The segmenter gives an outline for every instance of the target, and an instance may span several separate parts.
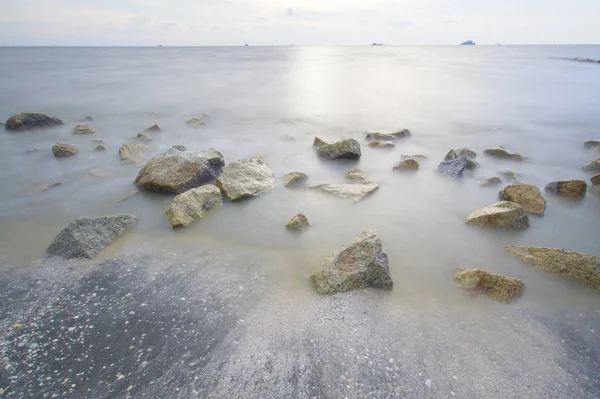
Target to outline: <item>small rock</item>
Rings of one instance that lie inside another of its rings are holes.
[[[179,151],[187,151],[187,147],[186,147],[182,145],[174,145],[170,148],[172,148]]]
[[[394,142],[390,141],[372,141],[368,143],[369,148],[370,147],[379,148],[391,148],[395,147],[395,146]]]
[[[484,151],[484,154],[500,158],[516,160],[525,160],[525,156],[524,158],[521,154],[513,153],[507,150],[500,146],[495,147],[489,148]]]
[[[581,197],[585,196],[587,189],[587,183],[582,180],[572,180],[568,181],[564,181],[550,182],[545,188],[546,192],[547,191],[572,197]]]
[[[596,174],[598,175],[593,176],[590,178],[590,182],[591,182],[593,186],[597,186],[600,185],[600,174]]]
[[[143,133],[149,133],[153,132],[157,133],[162,131],[162,129],[156,124],[152,126],[146,129],[145,129]]]
[[[308,187],[309,190],[317,191],[355,202],[358,202],[378,188],[378,184],[371,182],[365,182],[363,183],[341,184],[324,184]]]
[[[466,157],[462,157],[454,160],[446,161],[441,162],[437,168],[437,172],[444,174],[453,178],[460,178],[465,170],[469,165],[469,161]]]
[[[313,142],[313,147],[317,147],[319,148],[325,145],[329,144],[333,144],[335,142],[330,140],[316,136]]]
[[[513,298],[521,295],[523,291],[523,281],[516,278],[508,277],[480,269],[471,269],[469,270],[461,270],[452,278],[464,289],[476,293],[482,293],[486,294],[492,299],[503,302],[510,302]]]
[[[39,185],[39,188],[40,192],[43,192],[51,188],[56,187],[63,184],[59,181],[55,182],[47,184],[43,184]]]
[[[109,149],[105,146],[103,145],[99,145],[94,149],[97,151],[105,151]]]
[[[94,138],[91,140],[95,143],[102,143],[103,141],[103,139],[99,138]]]
[[[308,220],[304,214],[300,213],[299,213],[293,217],[286,225],[285,227],[288,229],[298,231],[304,230],[310,226],[310,224]]]
[[[6,122],[5,129],[9,131],[22,131],[41,128],[47,128],[60,125],[64,123],[58,118],[44,114],[36,113],[22,113],[10,117]]]
[[[208,116],[204,114],[198,118],[197,117],[189,119],[186,123],[187,126],[193,128],[197,128],[205,126],[205,121],[210,118]]]
[[[389,134],[397,138],[402,138],[411,136],[411,131],[410,133],[409,129],[404,129],[400,130]]]
[[[93,121],[93,117],[88,115],[89,116],[85,116],[81,121],[89,122]]]
[[[400,160],[403,161],[409,159],[415,159],[419,161],[420,160],[425,160],[428,158],[424,155],[418,154],[410,155],[412,154],[402,154]]]
[[[91,125],[87,124],[81,124],[74,127],[73,132],[75,134],[92,134],[96,132],[94,128]]]
[[[493,186],[498,185],[502,183],[501,179],[497,177],[490,177],[482,182],[481,185],[482,187]]]
[[[139,189],[131,192],[117,201],[119,203],[123,202],[136,195],[140,193]]]
[[[600,172],[600,158],[599,158],[594,161],[591,162],[583,167],[584,170],[595,172]]]
[[[348,159],[355,160],[361,158],[361,150],[359,142],[354,139],[345,139],[332,144],[326,144],[322,146],[318,149],[318,155],[334,160],[335,159]]]
[[[545,213],[546,202],[538,187],[527,184],[517,184],[513,185],[509,185],[499,192],[499,198],[504,201],[510,201],[519,204],[526,212],[541,215]]]
[[[74,155],[78,153],[78,149],[75,145],[57,143],[57,144],[52,147],[52,149],[54,156],[58,158],[61,157],[69,157]]]
[[[119,152],[120,159],[125,162],[130,163],[137,163],[143,160],[143,154],[149,152],[150,148],[143,144],[136,142],[128,143],[120,147]]]
[[[460,148],[458,149],[453,149],[448,152],[444,159],[444,161],[448,161],[457,159],[462,157],[466,157],[466,158],[471,160],[475,158],[477,155],[475,152],[467,148]]]
[[[201,187],[191,189],[175,197],[167,209],[166,214],[170,224],[174,228],[187,226],[196,219],[202,219],[207,211],[216,207],[223,206],[221,191],[215,185],[206,185]]]
[[[269,192],[275,188],[275,181],[273,172],[264,159],[255,156],[255,157],[232,161],[225,166],[220,176],[216,181],[216,186],[220,188],[227,198],[232,201],[245,199],[255,197]]]
[[[500,172],[500,174],[509,180],[515,182],[523,178],[523,174],[512,171],[503,171],[505,172]]]
[[[138,133],[136,137],[136,139],[143,141],[152,141],[153,139],[149,136],[143,133]]]
[[[402,161],[395,166],[394,165],[393,170],[401,170],[399,171],[408,170],[412,170],[414,171],[419,169],[419,164],[418,160],[411,158]]]
[[[392,141],[396,139],[396,137],[390,134],[386,134],[377,132],[372,132],[367,134],[365,138],[366,141]]]
[[[308,177],[305,173],[297,172],[293,172],[285,175],[282,178],[283,185],[286,187],[291,187],[296,186],[304,182],[308,179]]]
[[[350,170],[346,173],[346,177],[350,179],[357,180],[366,180],[367,178],[366,174],[361,170],[357,168],[355,168]]]
[[[86,176],[89,177],[101,178],[106,177],[110,175],[109,173],[101,169],[95,169],[89,169],[91,170],[87,171]]]
[[[494,227],[505,227],[524,228],[529,226],[529,218],[521,206],[516,203],[508,201],[503,201],[491,205],[487,207],[476,210],[467,217],[465,221],[468,224],[479,226]]]

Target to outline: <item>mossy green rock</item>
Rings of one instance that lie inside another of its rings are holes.
[[[516,160],[525,160],[525,157],[519,154],[511,152],[507,150],[500,146],[495,147],[489,148],[484,151],[484,154],[495,157],[500,158]]]
[[[353,139],[345,139],[332,144],[326,144],[322,146],[318,149],[318,154],[323,157],[330,159],[349,159],[353,160],[361,158],[361,151],[360,144],[357,140]]]
[[[503,276],[495,273],[479,269],[460,270],[454,277],[454,281],[458,283],[461,288],[474,293],[482,293],[487,295],[492,299],[503,302],[509,302],[515,297],[522,295],[524,285],[522,281],[516,278]]]
[[[170,224],[174,228],[187,226],[195,220],[203,218],[206,212],[216,207],[220,207],[223,203],[222,199],[222,195],[218,187],[211,185],[206,185],[201,187],[191,189],[175,197],[165,212]]]
[[[600,185],[600,174],[598,174],[590,178],[590,182],[591,182],[593,186],[597,186]]]
[[[64,123],[58,118],[39,113],[20,113],[9,118],[6,122],[5,129],[11,131],[22,131],[40,128],[46,128],[61,125]]]

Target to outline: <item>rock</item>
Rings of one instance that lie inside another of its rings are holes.
[[[48,254],[62,257],[66,259],[84,258],[91,259],[95,257],[99,252],[128,230],[137,222],[137,218],[132,215],[118,215],[113,216],[90,218],[80,218],[76,219],[72,222],[56,236],[53,242],[47,250]]]
[[[457,159],[462,157],[466,157],[466,158],[471,160],[475,158],[477,154],[471,150],[467,148],[460,148],[458,149],[453,149],[448,152],[444,159],[444,161],[448,161]]]
[[[329,159],[348,159],[355,160],[361,158],[361,150],[359,142],[354,139],[346,139],[330,144],[326,144],[321,146],[318,150],[318,155],[325,157]]]
[[[5,127],[6,124],[4,122],[0,122],[0,127]]]
[[[489,148],[484,151],[484,154],[500,158],[516,160],[526,160],[524,159],[526,158],[519,154],[510,152],[502,147],[499,146],[495,147]]]
[[[105,151],[109,149],[105,146],[103,145],[99,145],[94,149],[97,151]]]
[[[99,138],[94,138],[91,140],[95,143],[102,143],[103,141],[103,139]]]
[[[134,190],[136,191],[133,191],[121,198],[116,202],[120,203],[123,202],[140,193],[140,191],[138,190]]]
[[[395,147],[395,144],[391,141],[372,141],[368,143],[368,146],[378,148],[391,148]]]
[[[119,152],[120,159],[125,162],[130,163],[139,163],[142,159],[144,154],[150,151],[149,147],[143,144],[136,142],[130,142],[132,143],[127,143],[120,147]]]
[[[589,140],[584,142],[584,148],[591,149],[596,149],[600,148],[600,140]]]
[[[288,229],[298,231],[304,230],[310,226],[310,224],[308,220],[304,214],[300,213],[299,213],[293,217],[286,225],[285,227]]]
[[[472,225],[490,227],[505,227],[524,228],[529,226],[529,218],[521,206],[516,203],[508,201],[502,201],[477,210],[472,213],[466,218],[465,222]]]
[[[283,185],[286,187],[290,187],[298,185],[304,182],[308,179],[308,177],[305,173],[297,172],[293,172],[285,175],[282,178]]]
[[[275,181],[273,172],[267,163],[260,157],[255,157],[237,160],[228,163],[223,169],[221,176],[217,179],[216,184],[230,201],[235,201],[258,196],[269,192],[275,188]]]
[[[463,45],[475,45],[475,42],[471,41],[473,40],[470,40],[466,41],[460,44]]]
[[[59,125],[63,125],[63,123],[60,119],[43,114],[37,113],[22,113],[10,117],[6,122],[5,129],[11,131],[22,131],[40,128],[46,128]]]
[[[504,201],[511,201],[521,205],[525,212],[541,215],[543,215],[546,207],[546,202],[538,187],[527,184],[517,184],[513,185],[509,185],[499,192],[499,198]]]
[[[319,148],[325,145],[334,143],[334,141],[323,138],[316,136],[313,142],[313,147],[317,147]]]
[[[42,192],[46,191],[49,189],[63,184],[59,181],[57,181],[52,183],[46,184],[42,184],[38,186],[41,193]]]
[[[444,174],[453,178],[460,178],[465,170],[469,165],[469,161],[466,157],[462,157],[454,160],[446,161],[441,162],[437,168],[437,172]]]
[[[207,115],[203,115],[199,118],[192,118],[186,122],[186,125],[189,127],[193,128],[197,128],[205,126],[205,121],[208,117]]]
[[[590,180],[593,186],[595,186],[600,185],[600,174],[598,174],[590,178]]]
[[[363,183],[341,184],[324,184],[308,187],[308,189],[325,193],[344,199],[356,202],[360,201],[366,196],[374,191],[378,188],[378,184],[371,182],[367,182]]]
[[[335,252],[329,256],[320,269],[315,272],[311,277],[319,294],[326,295],[369,287],[383,289],[391,289],[394,285],[389,273],[388,258],[382,248],[381,240],[375,230],[370,229],[357,238],[349,245]]]
[[[223,202],[220,190],[215,185],[206,185],[201,187],[191,189],[175,197],[167,209],[166,214],[170,224],[173,228],[184,227],[188,225],[197,219],[202,219],[207,211],[216,207],[222,206]]]
[[[151,132],[157,133],[162,131],[162,129],[156,124],[152,126],[146,129],[145,129],[143,133],[153,133]]]
[[[90,177],[101,178],[106,177],[110,175],[110,173],[104,170],[95,168],[93,169],[91,169],[86,172],[86,177]]]
[[[524,263],[532,265],[539,269],[557,274],[563,277],[577,282],[587,287],[600,290],[600,257],[578,252],[571,252],[559,249],[536,247],[523,247],[511,245],[505,245],[505,250],[514,257]]]
[[[409,129],[404,129],[400,130],[389,134],[392,135],[394,137],[398,138],[402,138],[411,136],[411,131],[410,133]]]
[[[75,134],[92,134],[96,132],[94,128],[91,125],[87,124],[79,124],[81,125],[76,125],[73,130],[74,135]]]
[[[419,163],[416,159],[410,158],[398,163],[395,167],[394,165],[393,170],[401,170],[399,171],[406,170],[411,170],[415,171],[419,169]]]
[[[367,178],[366,174],[361,170],[357,168],[355,168],[350,170],[346,173],[346,177],[350,179],[357,180],[366,180]]]
[[[427,158],[426,156],[418,154],[413,155],[407,154],[402,154],[400,160],[403,161],[409,159],[415,159],[419,161],[420,160],[426,160]]]
[[[138,133],[136,137],[136,139],[143,141],[152,141],[153,139],[149,136],[143,133]]]
[[[187,151],[187,147],[186,147],[182,145],[174,145],[170,148],[172,148],[179,151]]]
[[[572,197],[581,197],[585,196],[587,189],[587,183],[583,180],[572,180],[568,181],[564,181],[550,182],[545,188],[546,192],[547,191]]]
[[[599,158],[594,161],[591,162],[582,168],[585,170],[593,172],[600,172],[600,158]]]
[[[159,192],[180,194],[190,189],[212,182],[217,177],[225,163],[221,153],[213,149],[204,152],[194,153],[184,151],[180,151],[172,147],[164,153],[154,157],[149,160],[139,173],[134,182],[139,187],[145,190]]]
[[[57,144],[52,147],[52,149],[54,156],[58,158],[61,157],[67,157],[72,156],[78,153],[78,149],[75,145],[57,143]]]
[[[476,293],[483,293],[495,300],[503,302],[510,302],[513,298],[522,294],[524,285],[522,281],[516,278],[503,276],[495,273],[479,269],[472,269],[468,270],[461,270],[453,278],[462,288],[468,291]]]
[[[93,121],[93,117],[88,115],[89,116],[85,116],[81,121],[83,121],[88,122]]]
[[[507,179],[514,182],[518,181],[518,180],[523,178],[523,174],[512,171],[505,171],[499,173]]]
[[[502,183],[501,179],[497,177],[490,177],[482,182],[481,185],[482,187],[493,186],[498,185]]]
[[[392,141],[396,139],[398,137],[391,135],[393,134],[387,134],[376,132],[371,132],[366,134],[365,140],[368,141]]]

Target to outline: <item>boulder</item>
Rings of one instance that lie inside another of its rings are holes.
[[[471,213],[465,220],[466,223],[472,225],[488,227],[505,227],[524,228],[529,226],[529,218],[521,206],[516,203],[508,201],[503,201],[491,205],[487,207],[479,209]]]
[[[458,283],[460,287],[470,292],[477,293],[482,293],[487,295],[492,299],[503,302],[509,302],[515,297],[522,295],[524,285],[522,280],[516,278],[503,276],[495,273],[479,269],[470,269],[468,270],[461,270],[453,277],[454,281]]]
[[[600,148],[600,140],[589,140],[584,142],[584,148],[591,149],[595,150]]]
[[[58,143],[52,147],[52,151],[55,157],[59,158],[62,157],[69,157],[74,155],[78,153],[78,147],[68,144]]]
[[[355,168],[350,170],[346,173],[346,177],[353,180],[365,180],[367,179],[367,175],[361,170],[357,168]]]
[[[40,192],[43,192],[55,187],[62,185],[63,184],[59,181],[57,181],[55,182],[46,184],[42,184],[38,186]]]
[[[127,143],[120,147],[119,152],[120,159],[125,162],[130,163],[137,163],[143,160],[144,153],[150,152],[150,148],[143,144],[136,142],[130,142],[132,143]]]
[[[58,118],[44,114],[36,113],[22,113],[10,117],[6,122],[5,129],[11,131],[23,131],[32,129],[54,127],[52,126],[63,125],[63,122]]]
[[[53,242],[47,250],[48,254],[62,257],[66,259],[84,258],[91,259],[95,257],[99,252],[132,227],[138,221],[134,215],[124,215],[90,218],[78,218],[72,222],[56,236]]]
[[[318,150],[318,155],[330,159],[348,159],[355,160],[361,158],[361,150],[360,145],[358,141],[354,139],[346,139],[330,144],[326,144],[321,146]]]
[[[304,182],[308,179],[308,177],[305,173],[297,172],[293,172],[285,175],[282,178],[283,185],[286,187],[291,187],[299,185]]]
[[[94,128],[91,125],[87,124],[79,124],[81,125],[76,125],[73,130],[74,135],[75,134],[92,134],[96,132]]]
[[[454,160],[446,161],[441,162],[438,166],[437,171],[438,172],[453,178],[460,178],[465,170],[469,165],[469,159],[465,157],[461,157]]]
[[[395,146],[394,142],[390,141],[372,141],[368,143],[369,148],[370,147],[379,148],[391,148],[395,147]]]
[[[152,141],[153,139],[149,136],[143,133],[138,133],[135,138],[141,141]]]
[[[419,169],[419,163],[416,159],[410,158],[403,161],[402,161],[393,167],[393,170],[397,170],[401,171],[406,170],[410,170],[415,171]]]
[[[144,130],[143,133],[153,133],[151,132],[157,133],[162,131],[162,129],[156,124]]]
[[[495,147],[489,148],[484,151],[484,154],[491,156],[493,156],[499,158],[515,160],[526,160],[524,159],[526,158],[519,154],[511,152],[507,150],[500,146]]]
[[[164,153],[154,157],[149,160],[139,173],[134,182],[139,187],[145,190],[166,193],[182,193],[192,188],[200,186],[211,182],[217,177],[225,163],[222,154],[216,150],[212,149],[199,153],[195,153],[184,151],[180,151],[172,147]]]
[[[291,230],[300,231],[310,227],[310,223],[304,214],[300,213],[299,213],[293,217],[286,225],[286,228]]]
[[[511,255],[524,263],[529,264],[539,269],[557,274],[562,277],[575,281],[587,287],[600,290],[600,257],[578,252],[571,252],[560,249],[507,245],[503,248]]]
[[[546,202],[538,187],[527,184],[517,184],[513,185],[509,185],[499,192],[499,198],[504,201],[510,201],[519,204],[526,212],[541,215],[545,213]]]
[[[564,195],[572,197],[581,197],[585,196],[587,189],[587,183],[583,180],[571,180],[569,181],[558,181],[549,183],[545,188],[545,190],[558,194]]]
[[[583,167],[584,170],[594,172],[600,172],[600,158],[599,158],[594,161],[591,162]]]
[[[334,141],[330,140],[320,137],[316,136],[314,139],[313,143],[313,147],[315,147],[319,148],[325,145],[334,143]]]
[[[444,159],[444,161],[448,161],[457,159],[463,157],[465,157],[471,160],[475,158],[476,158],[477,154],[473,151],[467,148],[460,148],[458,149],[451,149],[447,154]]]
[[[319,294],[326,295],[369,287],[383,289],[392,289],[393,283],[389,271],[387,254],[383,251],[380,238],[375,230],[370,229],[357,238],[349,245],[335,252],[327,258],[321,268],[314,273],[311,277]]]
[[[419,161],[420,160],[425,160],[428,158],[424,155],[418,154],[402,154],[400,160],[403,161],[409,159],[415,159]]]
[[[596,174],[596,175],[591,177],[590,180],[593,186],[597,186],[600,185],[600,174]]]
[[[495,186],[501,184],[502,182],[500,178],[496,177],[490,177],[483,181],[480,185],[483,187],[491,186]]]
[[[187,226],[195,220],[203,218],[206,212],[213,208],[222,206],[223,202],[220,190],[215,185],[205,185],[205,186],[194,188],[176,196],[172,201],[166,211],[166,214],[170,224],[174,228]]]
[[[365,182],[363,183],[341,184],[324,184],[308,187],[309,190],[318,191],[340,198],[353,201],[354,202],[358,202],[378,188],[378,184],[371,182]]]
[[[103,145],[99,145],[94,149],[97,151],[105,151],[109,149],[105,146]]]
[[[397,137],[390,134],[386,134],[377,132],[371,132],[366,134],[365,140],[369,142],[370,141],[392,141],[396,139]]]
[[[232,161],[225,166],[222,173],[217,180],[216,184],[228,199],[232,201],[240,200],[255,197],[269,192],[274,189],[275,185],[274,173],[265,160],[261,157],[256,156],[254,157]]]

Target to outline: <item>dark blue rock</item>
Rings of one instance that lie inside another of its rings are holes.
[[[465,157],[461,157],[453,160],[445,161],[440,163],[437,169],[437,172],[447,175],[454,178],[459,178],[462,176],[464,169],[468,168],[469,162],[468,158]]]
[[[473,40],[470,40],[466,41],[460,44],[463,45],[475,45],[475,42],[471,41]]]

